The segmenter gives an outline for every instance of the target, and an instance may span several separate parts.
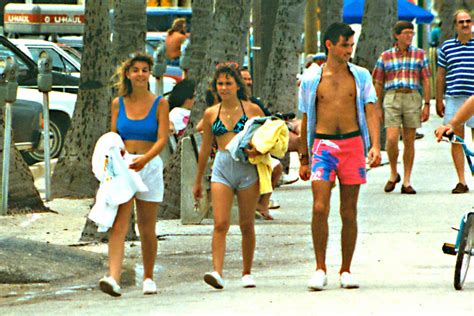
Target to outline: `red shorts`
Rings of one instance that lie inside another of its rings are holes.
[[[363,141],[359,131],[347,134],[339,135],[332,135],[316,134],[313,146],[312,153],[311,174],[310,181],[329,181],[334,182],[337,174],[340,183],[346,185],[356,185],[366,183],[366,168]]]

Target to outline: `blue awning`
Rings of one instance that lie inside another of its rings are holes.
[[[193,14],[192,13],[192,9],[190,8],[178,7],[148,7],[146,8],[147,16],[155,16],[174,15],[185,16]]]
[[[426,24],[430,23],[434,19],[434,15],[428,11],[406,0],[398,0],[398,19],[401,20],[411,21],[415,19],[417,24]],[[343,11],[343,22],[350,24],[361,24],[364,11],[364,0],[344,0]]]

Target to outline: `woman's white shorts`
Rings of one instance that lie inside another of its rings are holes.
[[[163,172],[163,163],[159,155],[157,155],[150,161],[145,165],[143,169],[138,172],[141,178],[144,183],[148,188],[148,192],[137,192],[134,197],[139,200],[151,202],[162,202],[164,193]],[[136,158],[142,156],[142,155],[127,154],[124,156],[128,165]]]

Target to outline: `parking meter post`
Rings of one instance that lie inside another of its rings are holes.
[[[6,93],[6,83],[7,85],[5,70],[6,66],[5,61],[6,60],[0,59],[0,106],[3,110],[4,114],[4,122],[5,126],[4,129],[3,152],[2,177],[2,201],[1,206],[0,215],[6,215],[8,210],[8,196],[9,174],[9,158],[10,154],[11,134],[11,110],[10,106],[7,106],[5,101]]]
[[[6,216],[8,208],[8,197],[9,177],[10,155],[10,148],[12,140],[11,138],[12,116],[11,106],[16,101],[17,87],[18,89],[17,78],[17,65],[13,57],[9,57],[3,62],[4,66],[0,72],[1,79],[0,80],[0,96],[2,107],[4,106],[4,122],[5,126],[4,137],[3,163],[2,170],[2,209],[1,214]]]
[[[45,201],[51,201],[51,189],[50,154],[50,142],[49,121],[50,123],[49,116],[49,95],[47,92],[43,94],[43,109],[44,131],[43,129],[44,137],[44,146],[43,144],[44,152],[43,150],[44,158],[44,169],[45,177],[44,175],[45,183]]]
[[[166,71],[165,44],[160,44],[156,49],[153,55],[154,60],[154,64],[152,70],[152,75],[155,77],[156,81],[155,90],[155,94],[158,96],[162,96],[164,91],[163,86],[163,76]]]
[[[49,93],[52,88],[52,61],[50,56],[44,51],[40,53],[38,63],[38,87],[39,91],[43,93],[43,117],[44,123],[43,134],[44,144],[43,146],[44,150],[45,190],[45,197],[46,201],[51,201],[51,190],[50,155],[50,141],[49,122],[50,124],[49,115]]]

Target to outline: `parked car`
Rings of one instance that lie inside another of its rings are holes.
[[[81,52],[65,44],[57,43],[56,43],[59,47],[67,53],[75,60],[80,64],[81,64],[82,54]]]
[[[20,86],[32,88],[37,88],[37,79],[38,71],[36,62],[27,55],[20,49],[17,47],[4,36],[0,36],[0,58],[14,57],[19,67],[19,71],[18,82]],[[59,72],[53,69],[52,73],[53,81],[53,90],[68,92],[77,93],[79,84],[79,77],[68,74]]]
[[[67,131],[70,125],[75,105],[77,95],[76,94],[53,91],[49,93],[49,97],[50,139],[50,157],[54,158],[58,157],[62,149]],[[33,146],[32,150],[23,152],[23,157],[28,164],[33,164],[44,160],[44,144],[42,134],[37,146]],[[36,89],[18,88],[17,99],[26,100],[30,102],[41,101],[43,100],[43,94]]]
[[[63,36],[58,38],[58,43],[65,44],[81,53],[82,55],[83,51],[83,40],[82,36]]]
[[[46,51],[52,60],[52,69],[61,73],[66,74],[72,75],[79,78],[80,76],[80,62],[73,58],[60,47],[55,43],[43,40],[35,39],[10,39],[11,42],[17,46],[20,50],[37,63],[41,52]]]
[[[47,41],[35,39],[12,39],[11,42],[13,43],[27,55],[36,62],[37,62],[39,54],[43,51],[45,51],[52,57],[53,63],[53,69],[57,71],[79,77],[81,68],[80,62],[71,57],[68,53],[55,43]],[[164,94],[169,94],[176,83],[176,78],[165,73],[164,82]],[[152,77],[150,80],[150,90],[154,92],[156,80]]]
[[[28,152],[34,150],[38,147],[40,140],[40,136],[42,129],[42,104],[38,102],[28,100],[19,99],[11,106],[12,112],[12,120],[13,140],[17,149],[24,155]]]

